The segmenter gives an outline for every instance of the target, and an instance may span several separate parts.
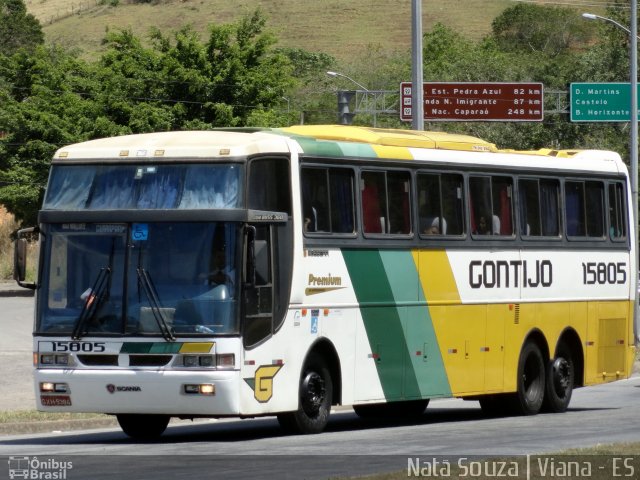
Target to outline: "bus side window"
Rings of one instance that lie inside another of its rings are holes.
[[[519,179],[519,195],[520,223],[521,235],[526,236],[536,236],[557,237],[559,234],[559,223],[558,200],[559,185],[557,180],[547,179]],[[544,211],[544,215],[540,214]]]
[[[594,181],[567,181],[565,184],[565,202],[566,206],[567,236],[580,237],[603,238],[605,230],[604,227],[604,186],[602,182]]]
[[[331,231],[337,233],[355,233],[354,196],[354,175],[353,170],[341,168],[331,168],[329,172],[330,193],[329,200],[331,207],[330,217],[331,221]]]
[[[565,184],[565,208],[566,228],[567,236],[584,236],[586,229],[585,230],[584,209],[584,195],[582,182],[567,181]]]
[[[419,232],[423,235],[458,235],[462,233],[462,210],[461,205],[462,177],[458,175],[444,174],[417,174],[419,224]],[[448,222],[447,218],[453,221]]]
[[[470,198],[469,196],[470,210],[471,230],[474,235],[490,235],[492,232],[492,223],[493,218],[491,202],[491,188],[490,177],[470,177],[469,182]]]
[[[602,182],[585,182],[586,202],[587,236],[592,237],[605,237],[604,216],[604,186]]]
[[[345,168],[327,168],[305,167],[301,173],[302,204],[303,218],[303,228],[305,232],[348,233],[354,233],[354,207],[353,184],[353,171]]]
[[[512,179],[508,177],[493,176],[492,179],[492,191],[493,199],[492,222],[494,235],[500,235],[509,236],[513,234],[512,191]]]
[[[289,165],[287,158],[260,158],[251,161],[249,175],[248,200],[248,208],[252,209],[282,212],[291,214],[291,203]]]
[[[501,176],[471,176],[469,180],[471,224],[472,232],[476,235],[490,235],[513,236],[513,219],[512,198],[513,186],[511,177]]]
[[[362,202],[363,222],[363,228],[365,233],[384,233],[384,228],[385,218],[384,213],[381,208],[386,205],[386,197],[384,189],[384,173],[372,172],[363,172],[362,177],[361,198]]]
[[[620,240],[626,238],[625,207],[624,187],[622,183],[610,183],[608,187],[609,197],[609,234],[612,240]]]
[[[410,185],[410,174],[406,171],[364,171],[361,175],[361,196],[364,233],[379,234],[401,234],[405,235],[411,233]]]
[[[387,184],[389,208],[389,224],[387,233],[394,234],[407,234],[411,233],[410,195],[410,178],[408,172],[392,172],[387,172]]]
[[[441,174],[440,178],[442,217],[445,227],[442,231],[442,234],[451,235],[460,235],[464,234],[464,223],[463,184],[463,177],[458,174]]]
[[[305,232],[316,232],[329,230],[327,215],[329,209],[328,203],[327,173],[326,169],[316,168],[303,168],[301,174],[301,183],[303,202],[303,226]]]

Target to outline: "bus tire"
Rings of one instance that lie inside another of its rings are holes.
[[[130,437],[137,440],[151,440],[156,439],[161,436],[166,429],[170,419],[169,415],[143,414],[118,414],[117,419],[120,426],[124,433]]]
[[[558,345],[556,357],[548,362],[546,373],[546,383],[544,400],[542,409],[547,412],[556,413],[562,413],[567,409],[571,399],[574,383],[575,368],[570,348],[563,342]]]
[[[546,371],[544,359],[540,349],[536,343],[529,341],[524,346],[521,352],[518,364],[517,381],[517,391],[512,397],[511,407],[514,413],[522,415],[535,415],[540,411],[544,399],[545,387],[545,373]]]
[[[322,432],[327,425],[331,409],[333,389],[331,375],[323,358],[313,352],[307,359],[300,379],[299,390],[299,405],[297,411],[278,414],[278,420],[281,426],[290,433],[313,434]]]

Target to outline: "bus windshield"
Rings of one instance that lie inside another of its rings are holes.
[[[162,335],[166,337],[205,334],[238,334],[237,307],[238,283],[237,279],[239,224],[218,222],[202,223],[165,223],[93,224],[84,223],[49,225],[45,227],[44,262],[38,319],[36,332],[52,334],[70,334],[76,338],[86,335]]]

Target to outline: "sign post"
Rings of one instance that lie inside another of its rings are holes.
[[[496,82],[490,83],[468,82],[424,82],[423,86],[424,106],[424,119],[431,121],[543,121],[543,83],[512,83]],[[401,121],[412,121],[412,90],[410,82],[402,82],[400,86],[401,98]]]

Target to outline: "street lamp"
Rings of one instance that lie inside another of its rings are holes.
[[[356,81],[350,77],[344,74],[337,72],[331,71],[327,71],[326,73],[327,75],[335,78],[338,77],[342,77],[347,79],[359,87],[363,90],[368,92],[369,90],[364,86]]]
[[[629,34],[631,34],[631,30],[618,22],[612,19],[598,15],[590,13],[582,13],[582,17],[589,20],[599,20],[610,23],[614,25],[623,30]]]
[[[630,70],[631,122],[630,145],[630,158],[632,201],[634,228],[635,234],[633,238],[637,250],[638,246],[638,139],[638,119],[637,76],[638,72],[637,57],[638,38],[637,33],[637,0],[631,0],[631,10],[630,15],[631,27],[630,29],[622,25],[618,22],[612,19],[593,14],[587,13],[582,14],[583,18],[591,20],[601,20],[612,24],[628,33],[630,37]],[[638,259],[636,254],[634,269],[634,277],[636,281],[636,286],[634,294],[634,332],[635,340],[639,339],[638,335],[640,328],[638,324],[638,299],[637,295],[638,275]]]
[[[339,91],[337,92],[338,98],[338,112],[341,124],[346,125],[352,124],[351,123],[353,115],[349,111],[349,102],[353,96],[353,92]],[[363,85],[347,75],[338,72],[328,71],[325,73],[332,78],[342,77],[352,82],[365,92],[370,93],[370,90]],[[377,114],[374,110],[374,127],[377,127]],[[375,92],[374,94],[374,103],[375,101]]]

